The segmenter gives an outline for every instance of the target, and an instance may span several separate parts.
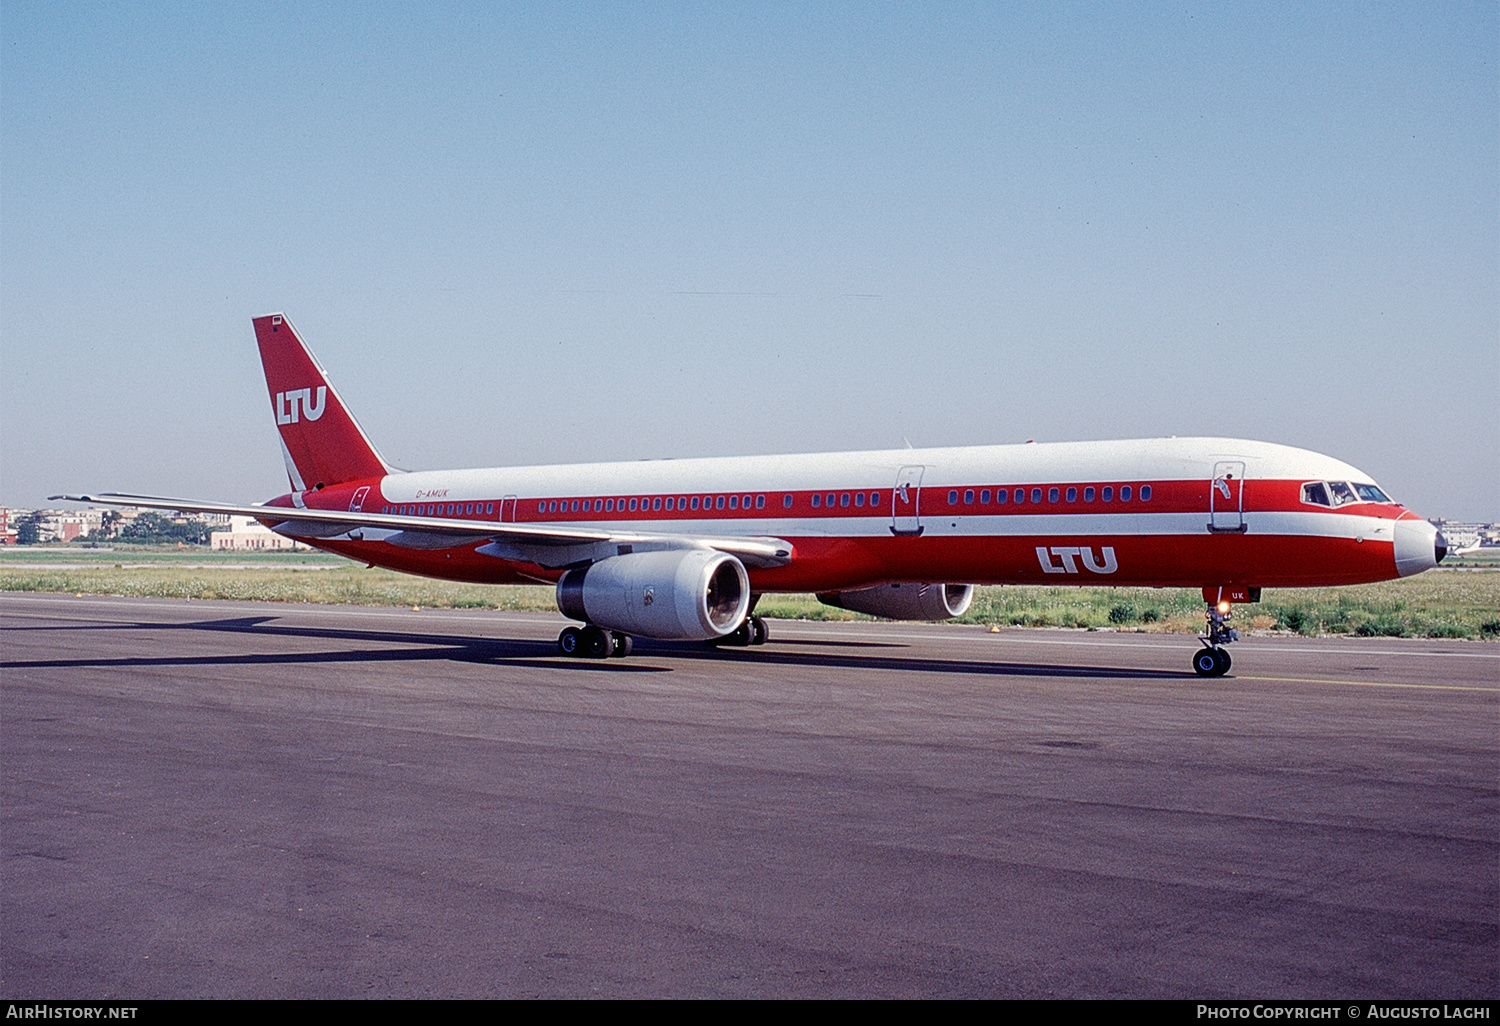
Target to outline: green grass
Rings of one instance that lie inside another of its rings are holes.
[[[554,610],[553,588],[543,586],[488,586],[435,581],[362,566],[322,553],[258,554],[170,550],[121,551],[109,553],[87,550],[27,554],[22,560],[7,553],[0,561],[0,590],[155,597],[518,610]],[[1500,569],[1441,570],[1398,581],[1345,588],[1267,591],[1261,604],[1236,607],[1237,628],[1364,636],[1500,639]],[[1202,629],[1203,605],[1197,590],[1079,588],[1018,586],[980,588],[962,623],[1194,633]],[[772,618],[836,620],[870,619],[820,604],[812,595],[764,595],[756,611]],[[27,566],[36,562],[69,564],[64,566]]]
[[[211,550],[205,546],[115,545],[94,549],[78,545],[34,547],[7,546],[0,549],[0,569],[41,563],[86,566],[112,565],[118,563],[238,565],[261,564],[268,566],[312,565],[347,566],[350,561],[335,555],[317,551],[275,552],[241,551],[227,552]]]

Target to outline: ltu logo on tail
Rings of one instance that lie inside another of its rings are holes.
[[[1100,551],[1102,561],[1096,561],[1092,547],[1086,546],[1056,546],[1049,548],[1039,546],[1035,550],[1042,570],[1046,573],[1063,573],[1074,574],[1079,573],[1075,560],[1081,557],[1083,564],[1089,571],[1099,574],[1112,574],[1118,569],[1114,549],[1110,546],[1103,546]],[[1060,564],[1054,560],[1061,560]]]
[[[317,421],[325,412],[327,387],[321,385],[316,388],[316,405],[310,404],[311,388],[305,388],[277,393],[275,402],[277,425],[299,423],[299,407],[301,416],[310,421]]]

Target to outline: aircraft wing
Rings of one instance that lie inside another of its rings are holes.
[[[56,495],[50,500],[253,517],[286,536],[329,540],[380,541],[412,549],[444,549],[470,542],[489,541],[477,551],[499,558],[532,563],[553,569],[595,561],[624,551],[675,548],[708,548],[734,555],[751,567],[783,566],[792,559],[792,544],[772,537],[742,537],[611,530],[557,525],[502,523],[485,520],[412,516],[260,505],[240,505],[121,493],[102,493],[98,495]]]

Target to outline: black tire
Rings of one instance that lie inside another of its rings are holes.
[[[619,658],[623,658],[631,654],[633,646],[633,640],[631,635],[620,632],[611,632],[612,647],[611,656]]]
[[[570,626],[561,632],[557,642],[560,653],[565,656],[578,656],[581,645],[581,632],[579,628]]]
[[[590,658],[600,659],[608,657],[613,650],[613,640],[609,633],[598,627],[590,625],[581,631],[580,646],[583,654]]]
[[[1228,672],[1232,664],[1232,660],[1228,651],[1224,649],[1218,649],[1217,651],[1220,658],[1220,666],[1216,676],[1223,676]]]
[[[1221,675],[1224,671],[1220,669],[1221,663],[1218,650],[1209,648],[1203,648],[1194,654],[1193,661],[1193,669],[1200,677],[1213,677]]]
[[[750,645],[757,646],[765,644],[768,639],[768,629],[764,619],[758,616],[751,616],[749,620],[751,631]]]

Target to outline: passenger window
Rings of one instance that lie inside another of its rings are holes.
[[[791,508],[793,504],[793,497],[790,493],[783,496],[783,504],[784,508]]]
[[[729,496],[729,508],[732,510],[738,508],[739,502],[739,496]]]
[[[1131,500],[1132,494],[1132,490],[1130,486],[1122,486],[1120,490],[1120,498],[1122,502],[1127,502]]]
[[[660,511],[662,507],[662,500],[659,496],[652,500],[652,511]]]
[[[980,500],[981,504],[988,504],[991,500],[991,493],[989,489],[985,489],[980,492]]]
[[[971,488],[964,491],[964,504],[972,504],[974,500],[974,492]]]
[[[1048,501],[1055,504],[1059,499],[1059,489],[1055,487],[1049,489],[1048,494]]]
[[[1090,502],[1094,501],[1095,495],[1095,489],[1092,487],[1086,487],[1084,490],[1084,502]]]
[[[880,494],[876,492],[871,492],[869,501],[872,508],[880,505]]]
[[[1005,489],[998,489],[996,492],[996,501],[1000,504],[1006,504],[1008,497],[1008,491]]]
[[[843,493],[840,497],[840,507],[848,507],[850,503],[850,493]]]
[[[699,499],[697,496],[691,497],[690,506],[691,509],[696,511],[699,507]]]
[[[1069,503],[1076,502],[1078,493],[1076,487],[1069,487],[1066,492],[1066,498]]]
[[[1112,501],[1113,497],[1113,487],[1107,486],[1101,490],[1101,497],[1102,501],[1107,502]]]
[[[1312,482],[1303,484],[1301,494],[1302,502],[1309,504],[1315,504],[1327,507],[1332,505],[1329,499],[1326,488],[1322,482]]]
[[[629,511],[633,512],[637,511],[637,504],[638,500],[635,498],[631,498],[629,501]]]
[[[1038,488],[1031,489],[1030,500],[1033,503],[1040,503],[1042,500],[1042,490]]]
[[[667,497],[665,501],[665,508],[669,511],[674,509],[674,497]]]
[[[956,505],[958,501],[958,494],[957,490],[951,490],[948,494],[948,505]]]
[[[1144,502],[1151,499],[1152,488],[1148,484],[1140,487],[1140,500]]]
[[[813,494],[811,497],[811,506],[814,508],[819,508],[821,504],[821,495],[817,494]]]
[[[765,508],[765,495],[756,495],[755,507],[757,510]]]
[[[716,497],[715,504],[715,508],[722,511],[725,507],[725,497],[721,495]]]
[[[854,493],[854,503],[856,507],[863,507],[865,500],[865,493]]]
[[[488,515],[493,513],[493,503],[487,503],[485,507],[485,513]]]

